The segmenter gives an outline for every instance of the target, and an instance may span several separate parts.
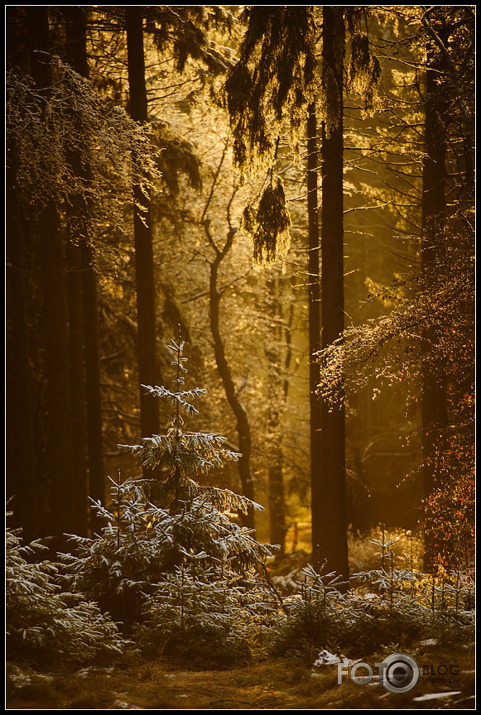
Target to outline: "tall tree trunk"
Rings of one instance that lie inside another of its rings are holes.
[[[221,263],[232,243],[233,233],[231,232],[223,250],[217,252],[213,261],[210,265],[210,285],[209,290],[210,306],[210,322],[214,345],[214,351],[217,367],[222,380],[227,399],[236,419],[236,425],[238,436],[238,449],[242,456],[238,461],[238,465],[243,495],[254,502],[254,485],[250,468],[251,448],[251,438],[249,421],[246,410],[239,398],[234,383],[225,352],[225,348],[220,329],[220,307],[221,295],[218,289],[218,271]],[[249,509],[247,515],[242,515],[243,525],[255,530],[255,518],[253,509]]]
[[[85,367],[86,375],[86,403],[87,425],[88,464],[89,472],[89,495],[96,501],[105,502],[105,477],[103,447],[102,410],[102,402],[100,376],[100,359],[98,317],[97,282],[92,249],[87,240],[81,242],[81,256],[84,317]],[[90,516],[91,527],[95,525],[95,517],[91,511]]]
[[[343,255],[343,73],[345,42],[343,7],[323,6],[323,84],[328,120],[322,124],[322,176],[321,245],[322,267],[321,292],[322,348],[327,347],[340,337],[344,328]],[[343,406],[332,410],[324,400],[321,409],[321,477],[322,483],[320,508],[322,525],[322,534],[320,542],[320,557],[327,560],[327,569],[336,571],[345,579],[349,578],[347,543],[347,509],[345,455],[345,414]]]
[[[83,350],[85,377],[86,433],[82,434],[82,439],[86,440],[88,455],[88,484],[84,485],[84,479],[79,480],[78,492],[82,507],[79,504],[79,515],[84,503],[87,509],[86,490],[95,501],[105,502],[105,481],[103,456],[102,405],[100,379],[97,285],[92,248],[90,242],[91,233],[89,223],[90,208],[84,197],[79,195],[73,203],[71,217],[74,230],[71,241],[78,244],[78,260],[81,273],[81,288],[83,344]],[[86,23],[85,8],[70,6],[63,9],[66,22],[67,60],[72,68],[88,79],[89,73],[86,44]],[[70,161],[75,173],[87,183],[91,178],[90,167],[82,162],[78,152],[71,152]],[[90,517],[91,527],[95,529],[95,517],[91,512]]]
[[[428,50],[428,67],[426,75],[425,130],[425,153],[423,165],[422,223],[423,227],[421,258],[421,268],[424,287],[432,286],[436,279],[436,266],[439,260],[443,260],[444,242],[443,230],[445,218],[446,139],[443,114],[443,86],[438,84],[442,65],[439,56],[435,56],[432,50]],[[446,375],[441,364],[435,370],[429,356],[438,339],[434,328],[429,328],[424,332],[423,347],[424,356],[423,369],[422,416],[423,480],[424,500],[429,499],[435,485],[437,444],[447,423],[447,382]],[[428,529],[425,529],[424,570],[430,572],[433,568],[435,555],[433,542]]]
[[[22,527],[25,538],[29,540],[39,536],[35,458],[35,447],[33,425],[33,414],[31,396],[31,378],[29,362],[29,346],[25,288],[24,253],[24,240],[21,224],[21,210],[18,191],[16,184],[16,147],[10,144],[7,155],[6,192],[6,294],[7,301],[6,388],[6,491],[7,499],[14,497],[8,507],[13,513],[13,526]]]
[[[316,565],[322,537],[322,512],[321,505],[323,501],[321,474],[321,404],[315,392],[319,383],[319,366],[313,357],[319,350],[321,346],[320,268],[319,219],[318,196],[318,144],[316,106],[314,102],[308,106],[307,135],[307,176],[308,196],[307,200],[308,218],[308,270],[309,292],[308,300],[309,330],[309,365],[310,447],[311,505],[312,539],[313,560]]]
[[[47,444],[47,467],[51,488],[51,507],[52,511],[49,530],[57,539],[53,546],[63,546],[62,533],[71,531],[74,507],[72,424],[70,389],[68,332],[64,253],[58,211],[51,198],[42,210],[38,221],[43,297],[43,316],[45,343],[46,382]],[[32,76],[38,89],[43,91],[52,85],[51,69],[48,56],[43,54],[49,52],[49,37],[48,8],[44,6],[30,6],[28,10]]]
[[[282,307],[279,294],[279,282],[276,277],[267,281],[267,290],[270,297],[269,306],[273,331],[269,338],[269,343],[265,353],[268,363],[268,388],[269,394],[268,427],[269,436],[267,443],[269,452],[268,481],[269,527],[270,543],[280,545],[280,555],[285,554],[286,520],[286,508],[284,486],[284,464],[282,446],[282,417],[287,396],[287,380],[283,379],[282,360]]]
[[[80,257],[80,249],[76,241],[76,237],[67,229],[66,259],[67,263],[67,297],[69,321],[69,355],[72,420],[72,436],[74,479],[74,497],[75,517],[72,531],[83,536],[87,535],[88,487],[85,398],[84,347],[83,332],[82,283]]]
[[[138,338],[138,363],[140,384],[155,385],[159,383],[156,349],[156,320],[153,245],[149,211],[149,201],[138,184],[133,186],[134,200],[134,219]],[[143,39],[142,9],[139,5],[125,8],[126,18],[128,54],[128,67],[130,102],[130,113],[133,119],[139,122],[147,122],[147,100],[145,80],[145,69]],[[141,433],[143,437],[158,433],[159,429],[158,403],[140,387]],[[136,162],[137,156],[131,159]]]

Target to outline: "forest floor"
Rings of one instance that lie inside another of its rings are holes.
[[[340,686],[337,681],[337,666],[324,666],[317,671],[295,658],[284,658],[242,667],[220,670],[194,670],[176,666],[166,659],[143,661],[133,658],[123,658],[109,667],[88,667],[73,672],[39,673],[7,663],[7,709],[310,709],[470,709],[475,707],[475,694],[474,648],[451,649],[412,653],[424,673],[413,690],[405,694],[391,693],[374,677],[370,684],[360,686],[346,676]],[[365,658],[376,674],[375,663],[385,659],[387,654]],[[457,675],[449,674],[449,667]]]

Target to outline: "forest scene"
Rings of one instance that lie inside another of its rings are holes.
[[[475,6],[9,6],[5,6],[6,265],[6,708],[22,709],[474,709],[475,694]]]

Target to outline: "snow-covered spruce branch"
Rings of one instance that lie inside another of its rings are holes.
[[[227,438],[219,434],[195,432],[183,432],[178,428],[170,428],[166,434],[143,438],[139,445],[119,445],[119,448],[132,454],[140,465],[144,467],[154,467],[161,464],[166,469],[179,467],[183,474],[208,472],[213,467],[221,468],[226,461],[238,461],[240,454],[222,447]]]
[[[166,399],[173,404],[177,404],[184,408],[188,414],[199,414],[198,410],[193,405],[186,400],[190,399],[199,399],[203,397],[208,393],[204,388],[194,388],[190,390],[176,391],[174,392],[163,386],[151,386],[142,384],[142,386],[147,392],[155,397]]]

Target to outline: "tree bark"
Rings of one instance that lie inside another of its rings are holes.
[[[81,274],[80,249],[73,236],[67,231],[66,259],[67,263],[67,298],[69,322],[69,358],[70,380],[72,415],[72,435],[74,478],[74,494],[75,517],[72,531],[83,536],[87,535],[88,487],[86,429],[84,359],[82,281]]]
[[[58,210],[51,198],[42,210],[38,220],[43,297],[43,323],[45,340],[47,439],[47,476],[51,486],[51,515],[49,530],[56,538],[52,548],[65,545],[61,534],[71,531],[74,511],[74,481],[69,363],[68,330],[64,252]],[[40,54],[49,52],[49,37],[48,8],[44,6],[30,6],[28,10],[32,76],[38,89],[44,91],[52,84],[51,69],[48,55]]]
[[[22,528],[24,536],[28,541],[39,536],[34,432],[31,393],[31,374],[29,360],[29,343],[25,288],[24,241],[21,223],[21,210],[16,182],[16,149],[10,144],[7,155],[6,189],[6,303],[7,312],[6,351],[6,499],[14,498],[7,508],[13,512],[13,526]]]
[[[232,245],[234,233],[230,231],[225,245],[222,251],[217,249],[215,257],[210,266],[209,299],[211,332],[213,337],[215,358],[218,370],[224,386],[226,397],[235,417],[239,443],[238,448],[242,456],[238,461],[239,474],[241,482],[243,495],[254,502],[254,485],[250,468],[251,446],[251,438],[249,421],[245,407],[240,400],[236,391],[230,368],[225,353],[225,348],[220,329],[220,307],[221,295],[218,289],[218,273],[220,264]],[[243,524],[251,529],[255,529],[255,520],[254,509],[250,508],[246,515],[242,515]]]
[[[439,57],[429,50],[426,78],[425,127],[425,155],[423,163],[422,226],[421,268],[423,285],[425,289],[434,284],[436,280],[436,264],[443,259],[443,229],[445,221],[446,139],[443,112],[443,88],[438,84],[442,65]],[[436,456],[443,430],[447,425],[447,378],[441,364],[435,369],[429,356],[437,341],[435,328],[429,328],[424,331],[423,342],[423,363],[422,376],[423,382],[422,405],[423,493],[426,502],[435,487],[436,465]],[[433,570],[435,556],[434,545],[428,529],[425,529],[424,569],[427,573]]]
[[[105,481],[103,455],[102,406],[100,379],[97,284],[92,248],[90,242],[90,228],[89,224],[90,208],[85,198],[80,195],[73,200],[70,215],[70,222],[73,227],[70,238],[78,254],[77,259],[80,272],[80,292],[79,301],[82,305],[79,328],[82,333],[82,345],[79,338],[79,355],[83,355],[82,366],[82,374],[78,376],[80,390],[80,379],[84,385],[83,408],[86,418],[86,427],[80,437],[87,446],[88,456],[88,481],[81,476],[78,482],[79,516],[83,530],[86,526],[82,512],[88,513],[87,493],[96,501],[105,501]],[[71,67],[84,77],[88,78],[89,72],[86,44],[86,18],[84,8],[71,6],[63,9],[66,22],[67,60]],[[70,162],[75,173],[88,183],[91,178],[90,167],[83,161],[78,151],[70,152]],[[94,514],[90,514],[91,527],[96,527]]]
[[[267,281],[267,290],[270,297],[269,306],[273,328],[272,334],[268,338],[269,344],[265,352],[268,363],[268,383],[269,399],[268,422],[269,438],[267,442],[269,453],[268,476],[268,494],[270,543],[280,545],[279,555],[285,554],[286,521],[286,509],[284,485],[284,465],[282,445],[282,417],[287,396],[287,381],[283,381],[282,358],[281,352],[282,338],[282,307],[279,294],[279,283],[277,277]]]
[[[321,505],[323,500],[321,474],[321,405],[316,390],[319,383],[319,365],[313,357],[321,348],[320,263],[319,220],[318,195],[318,144],[316,103],[312,102],[308,108],[307,131],[307,176],[308,196],[307,200],[308,218],[308,273],[309,287],[308,304],[309,338],[309,395],[310,417],[309,423],[310,435],[310,469],[311,493],[312,549],[315,565],[321,543],[323,526]]]
[[[343,7],[323,6],[323,85],[328,117],[322,128],[322,176],[321,251],[322,263],[321,296],[322,348],[327,347],[340,337],[344,328],[343,245],[343,73],[345,38]],[[347,546],[347,508],[345,454],[345,414],[343,405],[332,410],[326,402],[322,400],[321,415],[321,487],[319,496],[322,530],[320,541],[320,557],[326,560],[328,570],[334,570],[346,580],[349,576]]]
[[[159,379],[156,346],[156,321],[154,267],[152,232],[149,213],[150,202],[136,183],[133,188],[134,198],[134,219],[138,338],[138,363],[140,384],[154,385],[159,384]],[[145,67],[143,41],[142,8],[136,6],[126,7],[127,44],[128,48],[128,67],[130,102],[130,113],[133,119],[143,123],[147,121],[147,98],[145,82]],[[157,433],[159,429],[159,415],[157,402],[140,387],[141,436],[145,437]],[[137,157],[132,156],[133,163],[137,162]]]

